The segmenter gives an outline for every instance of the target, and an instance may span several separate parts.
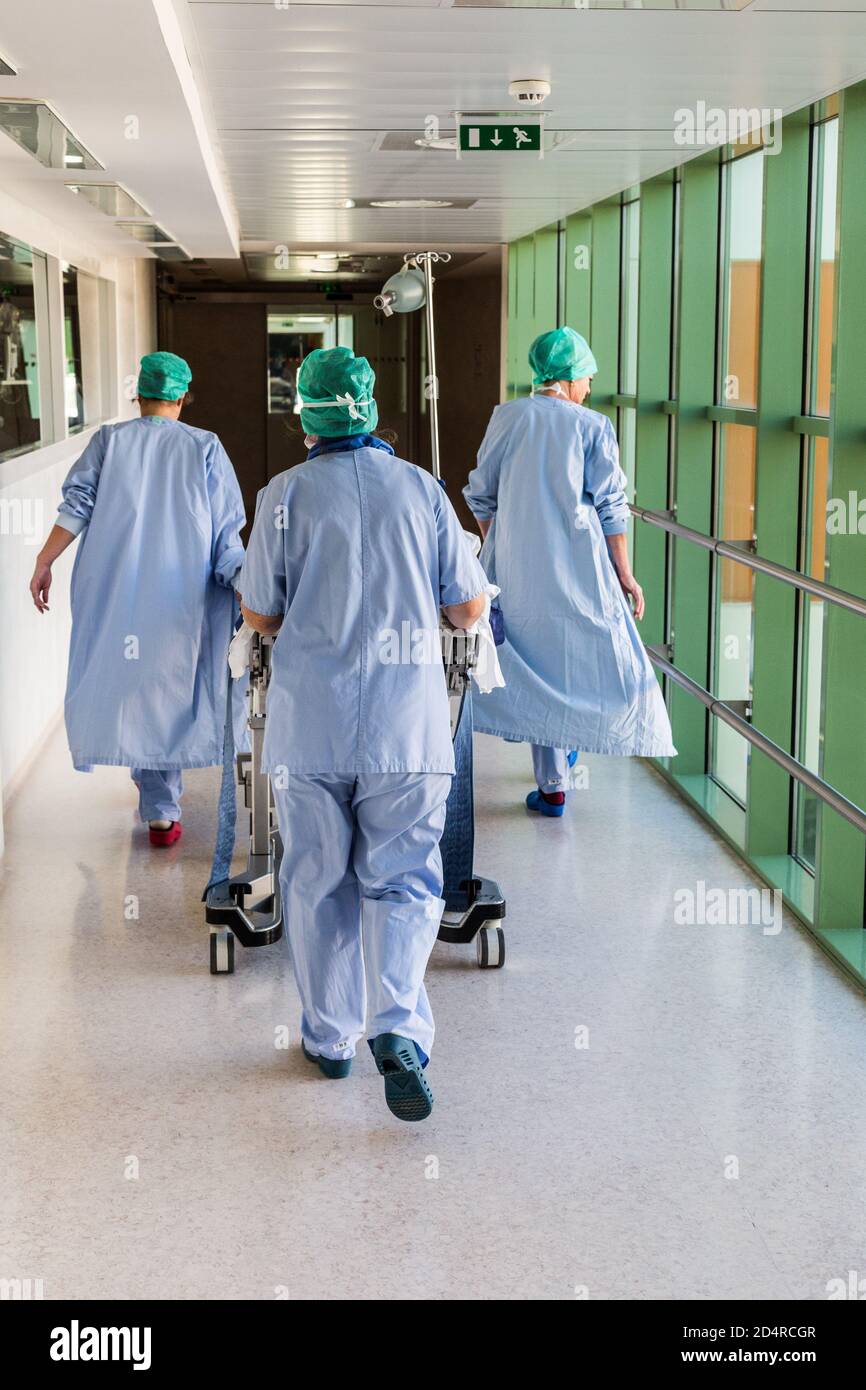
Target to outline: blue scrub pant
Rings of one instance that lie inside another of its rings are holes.
[[[284,850],[280,878],[285,928],[302,1007],[301,1035],[309,1052],[333,1059],[349,1059],[365,1030],[371,1039],[388,1031],[413,1040],[429,1057],[435,1031],[423,979],[444,906],[440,843],[451,776],[440,774],[401,773],[346,776],[335,774],[290,774],[286,789],[273,787]]]
[[[180,799],[183,789],[182,772],[178,769],[160,770],[132,768],[131,773],[132,778],[139,790],[139,812],[141,821],[162,820],[181,821]]]
[[[549,793],[567,791],[569,769],[567,760],[568,750],[547,747],[533,744],[531,748],[534,773],[539,790]]]

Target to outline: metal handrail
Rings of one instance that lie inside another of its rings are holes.
[[[866,599],[813,578],[752,553],[736,543],[709,536],[678,523],[669,514],[631,505],[630,510],[638,518],[671,534],[688,540],[715,554],[767,575],[855,613],[866,615]]]
[[[765,736],[727,705],[681,671],[657,647],[647,646],[646,650],[654,664],[675,683],[692,695],[716,717],[731,727],[850,823],[866,834],[866,812],[848,799]]]

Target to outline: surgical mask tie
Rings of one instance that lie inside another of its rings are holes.
[[[566,393],[563,389],[559,381],[536,388],[533,383],[531,390],[531,395],[534,396],[537,391],[544,394],[553,395],[559,395],[563,397],[570,403],[572,403]]]
[[[362,419],[362,413],[358,407],[373,405],[373,398],[364,398],[356,399],[348,392],[343,395],[337,394],[333,400],[310,402],[300,400],[301,409],[324,408],[330,408],[334,406],[340,406],[348,409],[349,416],[353,420]]]

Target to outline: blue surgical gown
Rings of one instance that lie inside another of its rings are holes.
[[[613,427],[604,415],[555,397],[537,396],[508,402],[495,409],[463,495],[475,516],[492,520],[480,559],[492,583],[499,585],[506,642],[498,650],[506,684],[476,701],[475,728],[481,732],[555,748],[602,754],[659,756],[674,755],[669,720],[658,683],[609,555],[605,536],[625,533],[629,513]]]
[[[241,493],[231,464],[216,435],[161,417],[151,416],[100,428],[66,478],[57,522],[80,537],[72,578],[72,634],[65,710],[69,744],[75,766],[83,771],[95,763],[164,770],[220,764],[222,757],[228,677],[227,658],[234,608],[233,582],[244,558],[239,533],[245,522]]]
[[[273,774],[454,773],[454,763],[447,693],[439,636],[439,606],[463,603],[481,594],[487,582],[445,493],[430,474],[380,448],[366,446],[323,453],[275,477],[261,497],[239,585],[245,607],[260,614],[285,616],[274,646],[262,767]]]

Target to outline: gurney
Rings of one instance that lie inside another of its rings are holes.
[[[278,877],[282,848],[269,775],[260,771],[273,638],[256,634],[252,637],[247,702],[250,751],[234,753],[231,688],[229,683],[218,831],[210,879],[204,894],[205,919],[210,929],[209,957],[211,974],[233,974],[235,939],[248,948],[272,944],[284,934]],[[475,940],[478,965],[482,968],[501,968],[506,955],[502,922],[507,908],[497,883],[474,874],[474,833],[471,672],[477,658],[477,636],[451,627],[443,620],[440,630],[449,700],[456,769],[446,808],[446,821],[440,846],[443,860],[445,908],[438,936],[442,942],[465,944]],[[246,867],[238,874],[230,876],[235,840],[237,786],[241,788],[249,819],[249,842]]]
[[[229,683],[218,831],[210,880],[204,896],[206,921],[210,927],[210,973],[233,973],[235,937],[246,947],[257,947],[278,941],[283,933],[279,885],[279,867],[282,851],[269,774],[260,772],[273,638],[255,633],[251,645],[247,701],[250,750],[234,754],[231,675]],[[243,790],[244,804],[249,813],[249,843],[246,867],[240,874],[228,877],[234,850],[236,813],[236,785]]]
[[[500,924],[506,913],[505,902],[497,882],[477,875],[474,869],[474,800],[471,672],[477,660],[477,638],[475,634],[452,628],[443,621],[440,632],[448,690],[456,769],[446,807],[446,821],[440,846],[443,862],[445,907],[437,939],[462,945],[475,939],[478,966],[482,968],[501,968],[505,959],[504,932]]]

